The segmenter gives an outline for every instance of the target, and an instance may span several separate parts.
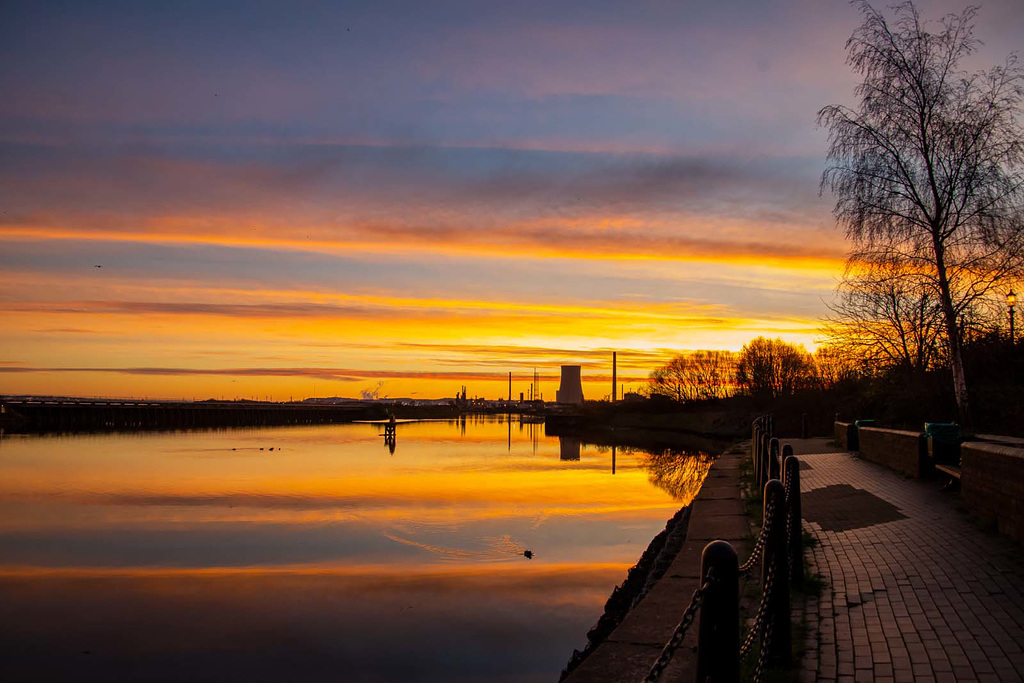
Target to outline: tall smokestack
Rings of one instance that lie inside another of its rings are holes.
[[[617,373],[617,354],[614,350],[613,353],[612,383],[611,401],[614,403],[616,401],[617,379],[616,375]]]
[[[508,377],[508,399],[510,403],[512,400],[512,374],[510,370]]]

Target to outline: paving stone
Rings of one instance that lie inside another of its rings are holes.
[[[804,530],[816,538],[818,544],[808,551],[811,572],[820,574],[826,583],[813,615],[806,613],[809,640],[819,643],[817,656],[804,658],[799,680],[864,677],[870,664],[874,681],[947,681],[1024,680],[1024,554],[1010,540],[980,531],[956,510],[956,498],[939,492],[934,484],[908,479],[880,466],[824,447],[813,453],[814,440],[788,442],[803,445],[801,483]]]

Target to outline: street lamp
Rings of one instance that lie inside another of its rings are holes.
[[[1009,310],[1010,330],[1010,338],[1011,344],[1015,342],[1014,325],[1014,309],[1016,301],[1016,296],[1013,290],[1011,289],[1006,296],[1007,305]]]

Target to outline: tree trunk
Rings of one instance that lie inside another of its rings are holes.
[[[955,397],[961,426],[969,430],[972,426],[968,392],[962,359],[960,334],[952,301],[949,282],[944,261],[944,247],[936,238],[933,242],[936,257],[935,262],[939,283],[941,304],[944,316],[944,321],[946,326]]]

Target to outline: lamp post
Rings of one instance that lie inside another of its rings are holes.
[[[1015,341],[1014,322],[1014,311],[1016,300],[1016,296],[1013,290],[1011,289],[1006,296],[1007,305],[1009,310],[1010,332],[1010,339],[1012,345]]]

